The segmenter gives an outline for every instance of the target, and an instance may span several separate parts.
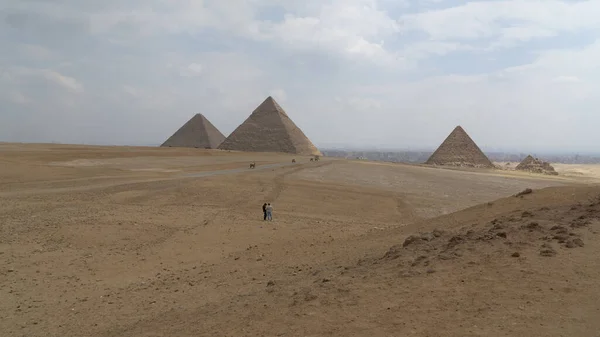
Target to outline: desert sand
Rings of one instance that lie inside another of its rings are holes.
[[[547,176],[500,170],[462,170],[322,158],[318,163],[301,156],[195,149],[22,144],[0,144],[0,336],[389,336],[596,336],[600,328],[600,236],[600,189],[594,168],[556,166],[557,171],[579,173]],[[263,202],[274,203],[274,222],[263,222],[260,208]],[[528,187],[534,192],[518,197],[513,196]],[[247,168],[254,160],[257,169]]]

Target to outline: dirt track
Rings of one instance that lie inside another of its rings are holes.
[[[357,261],[382,257],[392,245],[401,244],[407,235],[436,226],[458,231],[462,225],[487,222],[499,215],[542,205],[568,205],[590,197],[596,191],[574,186],[485,205],[529,187],[534,189],[572,184],[573,180],[493,173],[476,173],[398,165],[335,161],[308,162],[308,158],[297,158],[298,165],[244,172],[250,160],[260,165],[290,163],[292,156],[240,154],[194,150],[5,145],[0,151],[0,255],[0,318],[0,330],[11,336],[273,336],[363,336],[414,335],[461,336],[526,334],[532,336],[586,335],[598,327],[590,317],[593,304],[587,302],[580,311],[565,312],[557,302],[598,299],[592,281],[597,275],[598,261],[585,259],[599,249],[592,232],[581,234],[587,245],[546,260],[529,257],[516,266],[510,258],[499,258],[489,265],[482,261],[470,270],[466,260],[451,261],[432,275],[426,273],[400,278],[405,269],[395,270],[393,261],[368,267],[357,265]],[[273,202],[275,222],[264,223],[259,208],[263,201]],[[239,169],[231,174],[188,178],[196,173]],[[448,284],[460,283],[461,273],[473,288],[448,288]],[[502,252],[501,245],[490,250],[480,248],[481,258]],[[484,205],[437,219],[429,218],[480,204]],[[535,282],[526,287],[510,288],[523,282],[524,275]],[[516,296],[531,291],[539,294],[522,301]],[[528,301],[535,304],[535,309],[518,309]],[[559,287],[567,278],[578,285]],[[528,313],[520,315],[505,316],[516,309]],[[546,317],[539,312],[542,307],[553,313]],[[577,270],[563,267],[574,263],[581,267]],[[471,310],[486,307],[474,317]],[[487,318],[495,323],[482,328]],[[548,270],[561,270],[554,278]],[[492,286],[495,292],[483,293]]]

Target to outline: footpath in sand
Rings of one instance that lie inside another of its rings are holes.
[[[299,164],[253,171],[246,168],[251,160],[260,165],[292,163],[289,156],[211,152],[212,162],[201,150],[142,149],[138,152],[116,148],[55,147],[38,145],[1,153],[0,192],[12,194],[0,197],[0,329],[6,336],[365,336],[413,335],[418,336],[593,336],[600,328],[597,321],[600,305],[598,224],[600,190],[568,179],[482,171],[478,173],[413,166],[324,160],[315,164],[297,156]],[[260,207],[266,201],[275,204],[274,222],[263,222]],[[229,174],[198,177],[181,177],[192,173],[216,171],[215,164],[226,170],[241,169]],[[103,163],[95,166],[64,166],[78,159]],[[519,198],[511,196],[529,186],[534,192]],[[29,193],[34,190],[61,189],[52,193]],[[85,189],[99,180],[106,185]]]

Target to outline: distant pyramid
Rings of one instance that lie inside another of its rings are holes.
[[[426,162],[426,164],[433,165],[456,166],[481,167],[484,168],[496,168],[493,164],[485,155],[481,150],[464,130],[461,126],[457,126],[452,132]]]
[[[201,114],[196,114],[161,145],[161,147],[189,147],[213,149],[217,148],[226,137],[209,121]]]
[[[261,103],[244,122],[233,131],[220,145],[218,149],[254,152],[279,152],[303,155],[321,155],[321,153],[306,136],[295,124],[277,102],[270,95],[266,100]]]
[[[537,158],[535,158],[530,155],[528,155],[520,164],[515,167],[515,170],[525,171],[529,172],[536,173],[551,175],[558,175],[554,168],[547,162],[545,162]]]

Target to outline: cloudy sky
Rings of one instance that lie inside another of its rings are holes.
[[[503,0],[483,1],[433,0],[0,0],[0,141],[55,142],[99,144],[159,144],[196,113],[201,112],[227,136],[270,94],[274,97],[317,146],[360,146],[388,148],[435,148],[456,125],[462,125],[483,148],[528,151],[596,151],[600,145],[600,1],[562,0]]]

